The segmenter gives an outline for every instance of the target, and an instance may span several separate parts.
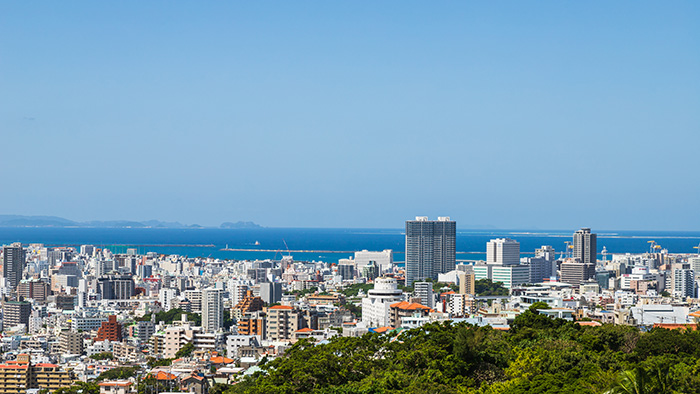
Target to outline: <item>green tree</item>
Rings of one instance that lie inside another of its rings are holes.
[[[175,357],[176,358],[188,357],[192,354],[194,350],[194,346],[193,343],[189,342],[186,344],[176,352]]]
[[[110,360],[114,358],[113,354],[110,352],[102,352],[100,353],[94,354],[90,356],[91,359],[98,360]]]
[[[96,381],[110,380],[121,379],[127,379],[131,377],[136,376],[137,367],[118,367],[104,372],[99,375],[96,379]]]

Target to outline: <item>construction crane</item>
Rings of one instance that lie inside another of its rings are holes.
[[[654,250],[656,243],[654,240],[649,240],[651,241],[647,241],[650,245],[650,249],[649,254],[654,253]]]
[[[573,246],[571,241],[565,241],[567,254],[567,258],[571,258],[572,257],[571,253],[573,249]]]

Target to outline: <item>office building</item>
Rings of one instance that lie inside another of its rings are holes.
[[[370,262],[374,262],[379,265],[380,271],[383,272],[391,268],[393,264],[393,250],[374,251],[362,250],[354,253],[354,260],[357,267],[363,267],[369,264]]]
[[[116,300],[121,299],[130,299],[134,294],[135,285],[131,275],[109,275],[98,278],[98,291],[100,294],[102,299]]]
[[[573,258],[584,264],[591,263],[595,265],[597,261],[597,235],[591,232],[590,228],[582,228],[574,233],[573,238]]]
[[[158,295],[160,304],[164,311],[168,311],[174,308],[174,302],[176,302],[177,290],[172,288],[164,288],[159,291]]]
[[[413,282],[430,278],[437,279],[438,273],[444,273],[454,270],[456,265],[455,259],[456,245],[456,222],[447,217],[439,217],[437,221],[431,221],[426,217],[416,217],[416,220],[406,221],[406,286],[412,286]]]
[[[432,310],[434,307],[434,301],[433,284],[430,282],[414,282],[414,297],[419,298],[421,304],[428,307]]]
[[[223,290],[215,288],[207,288],[202,291],[202,326],[204,331],[208,333],[218,332],[223,326],[223,315],[224,311],[223,300]]]
[[[516,265],[520,263],[520,243],[514,240],[507,238],[501,238],[497,239],[493,239],[487,242],[487,264],[512,265]]]
[[[495,283],[499,282],[503,284],[503,286],[509,290],[516,286],[530,282],[529,281],[529,266],[525,265],[505,265],[493,264],[491,270],[491,280]]]
[[[595,263],[584,263],[577,261],[566,261],[561,263],[561,282],[567,283],[572,285],[577,286],[586,281],[596,278]]]
[[[26,252],[24,248],[22,248],[21,243],[14,243],[10,246],[5,246],[3,249],[3,276],[6,280],[7,287],[14,291],[17,286],[20,282],[23,276],[23,272],[26,264]]]
[[[17,288],[17,295],[26,299],[33,299],[38,302],[42,302],[46,301],[51,292],[49,284],[43,281],[36,279],[29,280],[25,280],[21,281]]]

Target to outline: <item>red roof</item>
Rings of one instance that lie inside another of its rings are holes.
[[[154,376],[156,380],[174,380],[177,378],[176,375],[163,371],[158,371],[156,375]]]
[[[290,310],[294,309],[290,306],[281,305],[278,305],[271,307],[268,309],[279,310]]]
[[[228,364],[233,362],[235,360],[221,356],[214,356],[216,357],[211,357],[210,361],[214,364]]]
[[[308,332],[312,332],[315,330],[308,328],[303,328],[296,331],[297,332],[305,333]]]
[[[396,308],[404,310],[417,310],[419,309],[424,310],[428,310],[432,309],[428,307],[418,303],[411,303],[404,301],[400,301],[402,302],[395,303],[390,305],[391,308]]]
[[[694,331],[697,328],[696,324],[684,324],[662,323],[656,323],[652,326],[655,328],[674,329],[690,329]]]

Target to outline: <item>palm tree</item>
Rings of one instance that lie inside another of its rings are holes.
[[[656,393],[652,387],[650,380],[646,372],[643,368],[637,368],[633,370],[623,371],[619,374],[612,387],[604,394],[639,394]]]

